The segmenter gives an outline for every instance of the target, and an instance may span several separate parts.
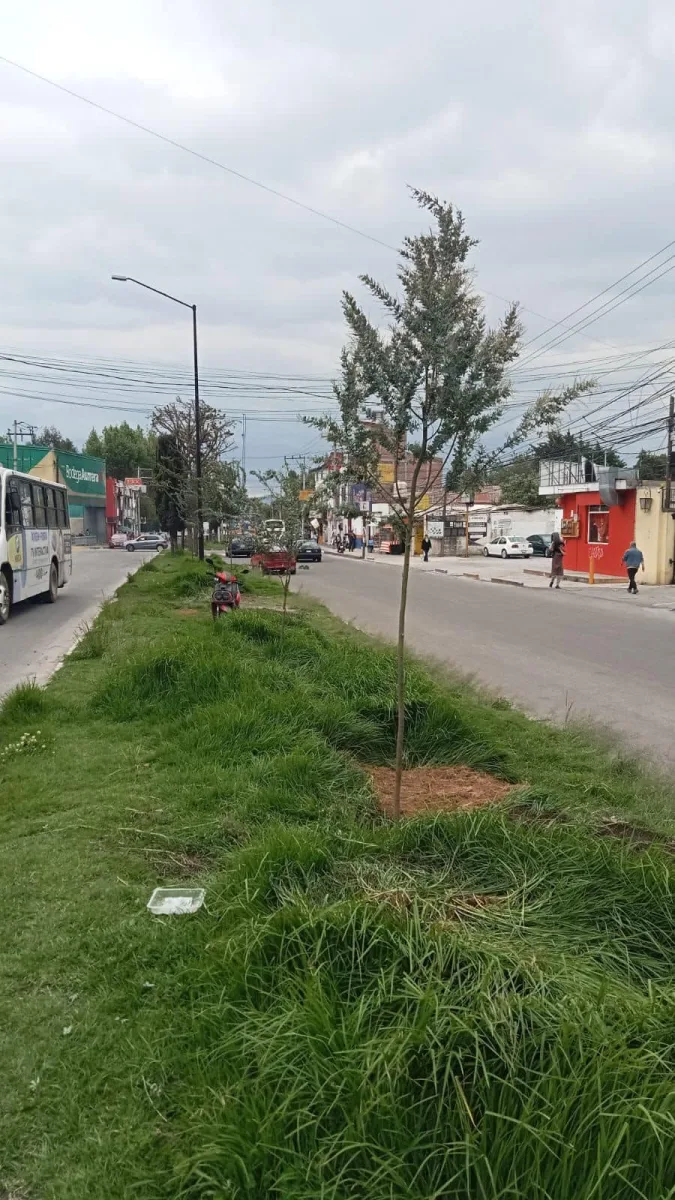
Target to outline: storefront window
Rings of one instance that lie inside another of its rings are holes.
[[[609,544],[609,518],[610,516],[608,507],[603,505],[590,508],[588,515],[588,543],[601,544]]]

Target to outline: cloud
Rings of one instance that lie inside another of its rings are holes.
[[[188,7],[176,1],[94,6],[71,0],[56,8],[44,0],[27,1],[5,26],[5,52],[57,81],[393,245],[423,224],[405,185],[420,185],[458,203],[480,245],[476,254],[477,284],[557,320],[669,240],[675,167],[672,124],[675,17],[665,0],[566,0],[540,6],[531,0],[480,0],[462,8],[428,0],[409,5],[348,0],[334,7],[303,0],[245,6],[205,0]],[[190,354],[182,312],[137,289],[111,283],[112,272],[129,273],[199,305],[203,366],[331,375],[342,339],[340,294],[364,270],[392,285],[397,264],[391,251],[343,230],[119,122],[8,67],[0,66],[0,135],[5,179],[0,212],[5,232],[0,254],[6,304],[0,323],[3,344],[37,353],[182,361]],[[605,341],[618,346],[658,344],[668,329],[672,283],[668,277],[591,329],[595,343],[580,338],[568,345],[577,355],[597,353]],[[305,431],[261,427],[251,436],[260,455],[288,449]],[[81,438],[91,424],[90,415],[44,405],[41,415]],[[12,418],[17,404],[0,394],[0,429]],[[546,323],[526,311],[529,336],[539,333]],[[488,314],[496,319],[504,302],[488,295]]]

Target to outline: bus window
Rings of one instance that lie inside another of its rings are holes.
[[[45,488],[40,484],[32,484],[35,529],[43,529],[47,528],[47,518],[45,500]]]
[[[21,528],[21,504],[18,486],[18,482],[15,478],[7,480],[5,511],[5,517],[6,533],[8,537],[18,532]]]
[[[56,489],[45,485],[44,490],[46,498],[46,506],[47,524],[48,528],[53,529],[58,527],[58,516],[56,504]]]
[[[24,529],[29,529],[34,528],[33,505],[31,491],[31,486],[26,480],[19,480],[19,492],[21,508],[22,525]]]
[[[69,516],[67,506],[66,494],[60,489],[56,489],[56,497],[58,521],[58,528],[69,529]]]

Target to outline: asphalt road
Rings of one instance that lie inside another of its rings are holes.
[[[513,587],[411,570],[407,616],[407,644],[421,655],[433,658],[514,701],[531,714],[556,720],[590,721],[613,730],[652,761],[675,766],[675,616],[671,611],[637,608],[573,591]],[[389,564],[325,556],[322,564],[297,577],[296,587],[323,601],[337,615],[366,631],[392,639],[396,637],[400,567]]]
[[[72,647],[85,623],[94,618],[104,600],[124,582],[129,571],[137,569],[152,553],[113,551],[106,548],[76,548],[73,552],[73,575],[67,585],[59,591],[57,603],[51,606],[37,599],[28,601],[14,607],[8,623],[0,628],[0,697],[21,682],[31,678],[42,684],[59,665],[63,657]]]

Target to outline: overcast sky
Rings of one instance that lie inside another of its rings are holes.
[[[1,52],[57,82],[395,246],[423,223],[405,184],[421,186],[462,207],[470,232],[481,240],[474,260],[492,320],[504,310],[502,297],[521,301],[530,338],[558,319],[674,238],[672,217],[674,188],[675,6],[667,0],[510,0],[473,0],[472,4],[349,0],[325,6],[313,0],[259,0],[254,6],[222,0],[107,2],[27,0],[4,13]],[[0,140],[3,158],[0,340],[4,349],[48,356],[115,358],[190,366],[189,314],[133,287],[110,282],[112,272],[131,274],[199,305],[202,367],[332,376],[343,335],[339,295],[363,270],[391,283],[397,263],[393,252],[320,219],[128,126],[4,64],[0,64]],[[657,344],[674,336],[673,276],[668,275],[590,329],[596,340],[574,339],[563,348],[582,357]],[[15,417],[56,424],[75,438],[122,415],[52,404],[0,394],[0,430]],[[312,431],[290,425],[255,423],[249,426],[249,465],[269,467],[283,450],[312,446]],[[232,399],[232,408],[270,402],[243,395]],[[156,397],[138,392],[139,408]]]

